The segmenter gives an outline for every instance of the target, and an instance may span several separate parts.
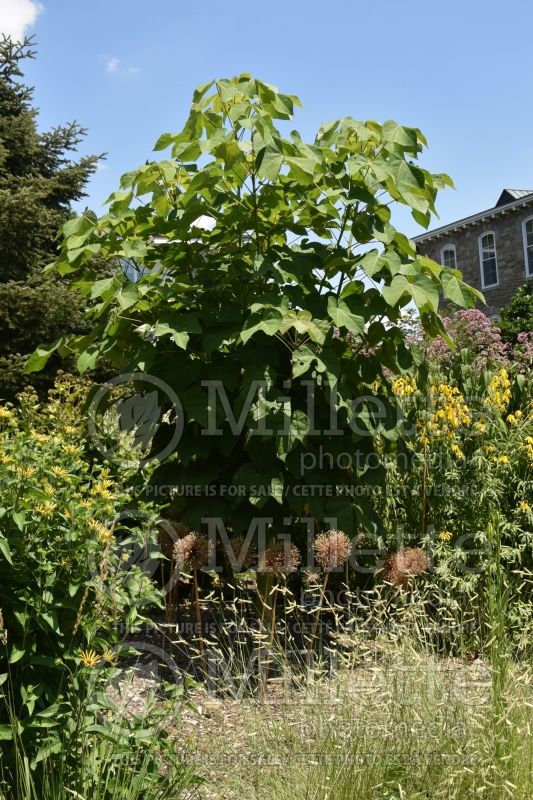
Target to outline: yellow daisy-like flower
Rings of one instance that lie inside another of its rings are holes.
[[[98,496],[104,499],[108,499],[110,500],[114,499],[114,494],[102,483],[99,484],[95,484],[91,490],[90,494],[94,496]]]
[[[1,454],[0,457],[0,464],[8,464],[13,463],[14,460],[12,456],[8,454]]]
[[[531,513],[532,509],[530,505],[526,501],[522,500],[519,504],[518,508],[519,512],[524,513]]]
[[[71,425],[67,425],[66,427],[65,425],[64,432],[68,435],[75,435],[77,432],[77,428]]]
[[[18,470],[20,476],[24,479],[32,477],[35,473],[35,469],[31,467],[23,467]]]
[[[36,441],[40,443],[44,443],[48,440],[48,436],[44,434],[39,433],[35,430],[31,430],[30,433],[31,437]]]
[[[107,650],[103,653],[102,658],[105,663],[115,663],[117,659],[117,655],[115,651],[111,650]]]
[[[68,475],[68,471],[64,468],[58,465],[55,465],[51,467],[51,471],[58,477],[64,477]]]
[[[91,668],[97,665],[101,660],[99,655],[93,650],[85,650],[80,652],[80,660],[83,666]]]
[[[1,406],[0,407],[0,419],[11,419],[14,415],[14,411],[5,407]]]
[[[479,420],[481,421],[476,422],[474,426],[475,431],[480,433],[484,433],[486,430],[486,424],[483,420]]]
[[[35,506],[35,512],[42,516],[51,516],[54,512],[57,507],[56,503],[47,500],[43,504],[39,504]]]
[[[98,540],[100,544],[105,544],[112,538],[113,534],[113,530],[111,529],[107,529],[101,531],[98,536]]]
[[[112,537],[113,533],[113,529],[107,527],[99,522],[95,520],[89,520],[87,524],[91,530],[98,534],[98,541],[101,543],[106,543]]]
[[[48,485],[44,486],[44,491],[48,496],[52,496],[55,494],[55,490],[51,485],[47,484]]]
[[[79,446],[68,443],[62,445],[62,450],[63,448],[64,452],[70,455],[77,455],[80,451],[81,448]]]
[[[444,530],[440,531],[439,534],[439,539],[446,542],[451,540],[453,534],[449,531],[444,529]]]

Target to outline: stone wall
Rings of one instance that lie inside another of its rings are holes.
[[[462,272],[465,281],[483,292],[487,305],[486,309],[481,303],[480,308],[489,314],[495,314],[502,307],[508,304],[518,287],[533,281],[533,276],[526,277],[526,272],[522,228],[522,222],[533,215],[533,204],[494,214],[493,220],[488,214],[484,220],[480,220],[438,235],[430,240],[417,243],[417,251],[441,263],[441,250],[448,245],[455,245],[458,270]],[[499,284],[491,288],[482,289],[478,242],[479,236],[490,231],[495,234]]]

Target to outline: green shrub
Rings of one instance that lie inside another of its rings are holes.
[[[111,521],[128,502],[128,493],[110,477],[108,469],[89,462],[85,456],[80,401],[87,387],[66,377],[46,404],[40,404],[30,389],[21,396],[21,408],[0,407],[0,607],[2,615],[0,653],[0,736],[7,741],[18,737],[33,766],[50,752],[69,752],[66,742],[75,740],[84,724],[83,714],[87,706],[91,665],[113,665],[115,645],[143,622],[145,609],[161,600],[149,576],[133,563],[124,570],[124,548],[118,546]],[[140,528],[132,528],[128,535],[133,544],[146,534]],[[106,668],[98,670],[99,681],[106,682]]]
[[[498,552],[504,576],[504,595],[507,632],[515,648],[525,649],[530,641],[533,623],[530,605],[526,598],[532,586],[533,498],[533,417],[531,411],[531,376],[503,367],[482,372],[464,360],[447,369],[433,364],[428,381],[422,372],[396,380],[393,385],[412,433],[408,449],[396,463],[391,459],[387,473],[387,490],[379,501],[382,515],[388,520],[389,548],[398,547],[395,535],[403,543],[425,545],[435,557],[435,569],[430,581],[438,595],[438,604],[446,606],[457,624],[448,626],[448,632],[462,639],[465,647],[478,647],[492,638],[487,616],[494,542],[490,541],[489,530],[498,529]]]

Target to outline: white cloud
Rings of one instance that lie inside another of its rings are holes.
[[[113,57],[108,57],[105,62],[106,64],[106,72],[113,73],[117,72],[120,62],[119,58]]]
[[[133,75],[139,73],[140,69],[129,64],[114,56],[102,55],[101,58],[104,62],[106,71],[110,74],[121,75]]]
[[[22,40],[29,27],[33,26],[40,12],[44,10],[43,5],[36,0],[0,0],[0,33],[11,36],[15,40]]]

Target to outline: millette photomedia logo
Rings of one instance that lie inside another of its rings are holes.
[[[176,393],[167,383],[152,375],[140,373],[127,373],[112,378],[97,390],[89,406],[88,415],[89,434],[94,445],[104,458],[126,468],[142,468],[152,462],[161,462],[174,451],[183,433],[184,419],[182,406]],[[156,438],[160,432],[161,445],[156,447]]]

